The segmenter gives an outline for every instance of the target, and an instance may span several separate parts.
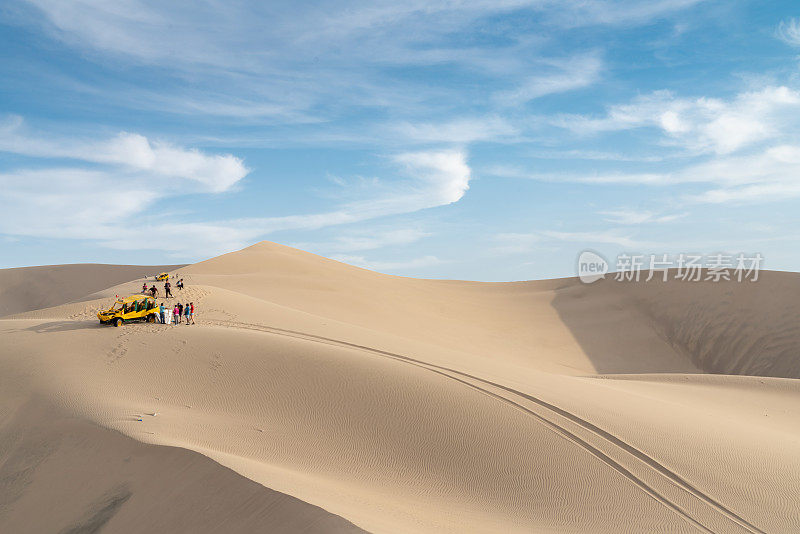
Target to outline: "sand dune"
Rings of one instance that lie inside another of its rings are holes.
[[[7,315],[54,306],[89,296],[94,293],[114,285],[182,267],[179,265],[153,266],[125,265],[79,264],[77,265],[61,265],[0,269],[0,317]]]
[[[793,273],[764,273],[756,284],[618,283],[608,280],[585,286],[574,279],[494,284],[410,279],[379,274],[271,243],[262,244],[180,269],[189,286],[177,298],[197,304],[198,326],[133,324],[116,329],[97,325],[92,313],[109,298],[80,301],[15,315],[0,321],[0,391],[4,391],[0,444],[23,432],[8,429],[39,420],[53,439],[86,429],[86,443],[115,441],[108,466],[142,446],[157,459],[103,474],[104,487],[158,488],[179,512],[146,499],[142,488],[123,503],[120,493],[78,491],[74,513],[58,515],[59,527],[84,523],[115,502],[108,531],[137,531],[133,511],[146,509],[151,530],[192,531],[188,510],[209,510],[204,525],[231,523],[243,530],[294,521],[289,531],[322,524],[320,532],[359,527],[372,532],[787,532],[800,531],[800,343],[795,323],[800,277]],[[34,508],[49,499],[45,488],[63,472],[57,462],[32,484],[3,486],[11,455],[0,445],[0,524],[21,524],[31,509],[1,504],[3,494]],[[189,480],[215,480],[225,489],[179,493]],[[213,501],[216,492],[250,498],[245,506]],[[98,297],[137,289],[132,281],[97,292]],[[164,464],[178,464],[168,484],[157,477]],[[52,424],[54,412],[64,414],[64,427]],[[79,470],[89,485],[99,474]],[[55,407],[41,413],[39,401]]]
[[[220,532],[321,533],[354,533],[363,531],[338,517],[296,499],[263,487],[195,452],[177,448],[147,445],[79,419],[72,418],[41,402],[29,401],[14,411],[14,415],[0,429],[0,459],[0,532],[61,532],[74,534],[92,532],[175,532],[216,533]]]
[[[643,315],[654,330],[677,351],[688,356],[695,365],[709,373],[800,378],[800,324],[797,320],[800,315],[800,277],[796,273],[774,272],[762,272],[757,283],[674,282],[642,284],[606,282],[595,288],[594,299],[603,288],[609,294],[613,294],[629,308]],[[576,332],[586,332],[579,328],[572,328]],[[565,323],[571,320],[564,313]],[[561,302],[556,302],[555,307],[559,309]],[[592,350],[587,342],[587,352]]]

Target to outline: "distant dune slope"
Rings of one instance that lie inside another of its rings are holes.
[[[637,343],[632,347],[628,341],[642,328],[656,334],[678,354],[684,355],[701,370],[711,373],[800,378],[800,276],[796,273],[763,271],[756,282],[742,281],[697,282],[669,279],[666,283],[655,279],[648,283],[619,282],[609,279],[589,285],[573,284],[556,292],[553,307],[601,373],[636,372],[632,369],[607,365],[609,352],[616,351],[623,360],[647,358],[647,347]]]
[[[8,315],[62,304],[91,295],[96,292],[118,284],[182,267],[181,265],[142,266],[136,265],[77,264],[61,265],[0,269],[0,317]]]

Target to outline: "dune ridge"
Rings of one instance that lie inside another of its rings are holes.
[[[797,329],[788,317],[796,310],[800,277],[793,273],[764,273],[756,284],[621,284],[608,280],[585,286],[575,279],[501,283],[425,280],[383,275],[268,242],[179,269],[188,286],[177,298],[196,302],[198,326],[127,325],[119,329],[97,327],[92,313],[117,293],[136,289],[137,280],[98,291],[95,298],[13,315],[0,320],[0,386],[22,399],[37,394],[68,414],[145,442],[193,450],[272,490],[292,496],[372,532],[790,532],[800,529],[800,457],[800,396]],[[257,510],[248,510],[240,519],[269,520]],[[294,504],[280,514],[307,514]]]

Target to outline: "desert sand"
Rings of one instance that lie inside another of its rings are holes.
[[[176,299],[195,302],[197,325],[126,324],[119,328],[99,325],[94,314],[119,295],[138,292],[143,272],[85,288],[83,295],[65,292],[70,277],[34,273],[48,299],[33,310],[0,270],[0,422],[0,532],[477,532],[799,532],[800,523],[800,274],[762,271],[759,282],[616,282],[608,278],[587,286],[576,279],[496,283],[412,279],[375,273],[267,241],[246,249],[178,269],[187,286]]]
[[[93,293],[130,280],[179,268],[183,265],[140,266],[131,265],[75,264],[77,265],[58,265],[5,269],[0,269],[0,317],[11,314],[60,305],[80,299],[91,299]]]

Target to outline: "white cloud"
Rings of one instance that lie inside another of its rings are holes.
[[[506,120],[497,116],[459,119],[436,123],[418,123],[402,122],[389,128],[398,133],[403,139],[415,142],[431,143],[468,143],[478,141],[493,141],[514,136],[520,131]]]
[[[594,184],[632,184],[669,185],[672,181],[671,175],[655,173],[636,173],[614,172],[601,173],[597,172],[583,172],[585,173],[556,171],[548,173],[527,170],[519,166],[513,166],[497,165],[483,171],[490,175],[504,178],[527,179],[549,182],[570,182]]]
[[[604,245],[615,245],[627,249],[637,249],[647,247],[649,243],[638,240],[627,234],[623,234],[616,230],[587,231],[573,232],[543,230],[529,233],[502,233],[495,236],[496,245],[493,249],[499,253],[513,254],[531,252],[542,243],[563,242],[573,242],[585,244],[589,246]]]
[[[31,0],[28,23],[45,28],[48,34],[81,52],[81,60],[99,61],[103,76],[81,85],[100,102],[150,110],[162,108],[171,113],[189,113],[207,121],[210,115],[257,121],[306,122],[353,116],[351,106],[374,107],[380,113],[360,114],[392,121],[391,142],[452,145],[516,137],[522,123],[491,114],[484,106],[500,80],[509,90],[497,98],[513,106],[546,95],[586,87],[600,80],[604,65],[600,51],[553,59],[542,57],[543,50],[553,50],[552,29],[600,24],[637,24],[696,3],[690,0],[658,0],[644,4],[635,1],[531,0],[428,2],[351,2],[310,7],[258,2],[198,2],[191,5],[147,0],[113,3],[100,0]],[[136,228],[102,217],[107,211],[135,217],[164,196],[188,192],[218,193],[234,187],[250,172],[239,157],[192,149],[130,132],[92,139],[26,135],[19,124],[8,137],[0,133],[0,148],[38,158],[68,158],[73,164],[97,171],[78,178],[60,162],[43,162],[55,168],[30,180],[47,189],[48,177],[72,186],[71,192],[53,188],[53,205],[65,198],[74,219],[88,224],[64,224],[68,215],[54,209],[37,221],[37,236],[60,231],[75,237],[101,239],[110,246],[194,251],[248,241],[282,229],[312,229],[419,211],[458,202],[469,188],[471,173],[464,150],[431,150],[407,152],[388,159],[405,170],[354,191],[349,190],[327,210],[283,217],[251,217],[194,224],[175,224],[155,218]],[[336,136],[336,127],[323,125],[316,131],[250,129],[237,136],[313,138],[314,134]],[[405,65],[448,69],[436,88],[424,77],[386,75]],[[367,250],[381,240],[355,236],[351,241],[341,241],[342,251]],[[522,31],[514,24],[498,24],[497,15],[513,11],[512,16],[532,20]],[[666,130],[681,133],[685,119],[679,115],[663,119]],[[466,48],[456,44],[480,26],[483,37]],[[158,85],[159,92],[146,89],[133,77],[139,74]],[[0,192],[3,202],[20,192],[12,182],[8,191]],[[112,62],[126,75],[114,76],[106,67]],[[452,110],[460,107],[469,113],[453,120]],[[469,91],[454,90],[454,84],[471,83]],[[570,54],[581,43],[572,43],[561,54]],[[5,172],[18,178],[33,171]],[[374,124],[366,124],[363,132],[375,132]],[[213,126],[223,135],[233,128]],[[80,198],[91,200],[96,206],[81,205]],[[152,183],[165,184],[153,193]],[[45,211],[31,199],[29,205]]]
[[[649,172],[645,166],[629,172],[617,170],[552,172],[530,171],[516,167],[501,167],[493,170],[495,175],[550,181],[577,182],[591,184],[619,184],[665,186],[686,184],[711,185],[715,187],[702,192],[681,196],[680,200],[690,203],[725,203],[764,202],[798,197],[800,188],[800,148],[795,139],[800,123],[800,91],[784,86],[767,86],[760,89],[740,93],[727,100],[710,98],[679,98],[668,92],[662,91],[638,98],[627,104],[611,106],[605,116],[597,118],[582,116],[561,116],[553,122],[576,133],[595,133],[647,127],[656,129],[662,135],[654,142],[680,147],[685,161],[690,156],[693,163],[678,165],[681,160],[674,159],[670,169]],[[671,216],[614,210],[604,212],[609,221],[625,224],[669,221]]]
[[[531,171],[521,166],[511,165],[497,165],[486,168],[483,172],[491,176],[516,179],[527,179],[548,182],[570,182],[594,184],[635,184],[668,185],[671,179],[670,175],[657,173],[593,172],[567,172],[561,171],[547,172]]]
[[[777,37],[788,44],[795,46],[800,46],[800,20],[796,19],[790,19],[780,22],[776,31]]]
[[[221,192],[228,189],[248,174],[249,170],[240,159],[229,154],[221,155],[208,155],[194,149],[185,149],[161,142],[152,143],[145,137],[137,134],[121,133],[115,138],[96,147],[96,161],[122,165],[168,177],[178,177],[198,181],[210,192]],[[91,154],[85,153],[83,158],[91,160]]]
[[[304,5],[269,2],[160,2],[144,0],[110,3],[104,0],[10,0],[27,6],[11,21],[44,30],[47,35],[80,51],[84,59],[158,68],[165,90],[154,91],[123,82],[102,94],[104,101],[114,100],[130,108],[233,117],[238,121],[304,123],[332,119],[342,107],[390,107],[400,116],[410,116],[412,106],[424,116],[452,105],[454,93],[445,76],[433,83],[385,75],[384,67],[443,65],[454,70],[481,93],[480,100],[497,90],[497,83],[517,88],[506,95],[512,105],[547,94],[585,87],[598,79],[601,62],[590,54],[555,60],[544,57],[543,49],[554,41],[552,29],[599,25],[638,25],[693,5],[701,0],[665,0],[652,2],[584,0],[520,0],[429,2],[418,0],[404,2],[351,0]],[[474,33],[477,26],[491,38],[460,47],[452,37]],[[510,16],[535,23],[537,28],[496,23],[499,17]],[[92,94],[98,88],[73,78],[70,86]]]
[[[453,203],[461,199],[469,187],[471,172],[464,153],[460,151],[424,151],[399,154],[394,157],[395,161],[406,166],[407,170],[422,186],[417,189],[424,204],[435,206]]]
[[[218,223],[236,229],[247,229],[260,236],[283,230],[311,230],[375,219],[388,216],[412,213],[426,209],[444,206],[459,201],[468,189],[471,173],[464,153],[460,151],[426,151],[404,153],[393,156],[392,160],[403,167],[408,178],[388,181],[375,179],[369,187],[359,187],[357,193],[360,198],[345,202],[333,211],[279,217],[247,218],[225,221]],[[362,241],[359,246],[369,246],[368,241]]]
[[[388,271],[403,271],[438,265],[444,262],[437,257],[431,255],[400,261],[374,261],[365,259],[363,256],[345,255],[333,255],[332,259],[345,263],[366,269],[383,272]]]
[[[153,186],[150,180],[140,175],[92,170],[54,168],[41,170],[24,170],[0,174],[0,233],[16,236],[78,240],[92,240],[105,247],[126,250],[160,250],[181,258],[202,258],[242,248],[256,240],[261,231],[249,227],[223,223],[186,222],[187,215],[153,209],[154,203],[163,199],[164,189]]]
[[[615,231],[607,231],[571,232],[555,231],[541,231],[541,235],[554,240],[576,242],[591,244],[611,244],[630,249],[647,246],[646,243],[635,239],[628,235],[623,235]]]
[[[503,233],[495,235],[495,245],[493,248],[496,252],[506,254],[512,254],[528,252],[532,250],[536,244],[543,240],[543,236],[533,233]]]
[[[675,182],[673,176],[669,174],[649,173],[637,173],[611,172],[609,173],[603,173],[564,175],[557,177],[562,181],[571,181],[592,184],[631,184],[660,185],[669,185]],[[548,176],[543,179],[554,180],[553,176]],[[534,178],[541,179],[539,176]]]
[[[708,191],[690,198],[696,201],[700,202],[720,204],[723,203],[756,203],[760,202],[786,200],[800,196],[800,183],[795,184],[783,183],[765,183],[733,188],[721,188]]]
[[[517,106],[546,95],[570,91],[586,87],[595,83],[599,80],[603,65],[601,58],[596,53],[557,61],[541,62],[538,68],[543,72],[527,77],[517,88],[497,93],[494,97],[498,102],[508,106]]]
[[[579,173],[565,174],[527,174],[517,169],[508,170],[513,176],[546,181],[562,181],[603,185],[612,184],[667,186],[692,183],[699,184],[712,184],[718,187],[702,193],[685,196],[684,201],[711,203],[736,202],[760,202],[793,198],[800,195],[800,145],[778,145],[761,151],[739,156],[718,156],[704,162],[686,166],[673,172],[665,173],[631,173],[583,174]],[[625,212],[616,212],[618,219],[626,219]],[[635,214],[630,214],[629,221],[635,220]],[[649,222],[660,222],[658,216]],[[609,211],[604,214],[615,214]]]
[[[139,215],[161,195],[144,182],[133,177],[110,174],[106,172],[90,170],[56,168],[40,170],[22,170],[0,174],[0,204],[4,205],[0,213],[0,233],[29,236],[62,238],[105,239],[113,236],[117,227],[141,226],[144,222]]]
[[[42,158],[63,158],[105,164],[122,169],[126,172],[142,172],[150,174],[154,179],[158,177],[180,178],[200,183],[204,192],[222,192],[233,186],[250,172],[241,159],[229,154],[207,154],[195,149],[188,149],[160,141],[152,141],[139,134],[124,132],[105,140],[65,138],[48,136],[32,136],[25,131],[22,120],[15,117],[0,126],[0,151]]]
[[[427,151],[402,153],[391,157],[391,161],[402,169],[403,177],[391,180],[369,180],[352,192],[356,196],[342,200],[332,211],[277,217],[254,217],[214,221],[200,215],[201,222],[187,222],[185,213],[177,224],[170,220],[170,214],[153,212],[152,207],[157,200],[186,193],[187,189],[168,177],[176,176],[204,183],[204,192],[213,193],[227,189],[247,171],[238,159],[231,156],[218,157],[161,144],[155,146],[142,136],[127,134],[101,142],[78,142],[6,135],[9,131],[0,131],[0,149],[42,158],[69,158],[106,165],[100,169],[51,168],[34,170],[24,169],[0,174],[0,204],[9,207],[0,214],[0,234],[96,240],[106,246],[123,249],[156,249],[184,255],[212,254],[242,246],[272,232],[296,229],[315,229],[413,212],[458,202],[469,187],[470,171],[463,151]],[[366,250],[380,246],[381,242],[408,243],[420,238],[421,232],[411,230],[342,238],[340,251]]]
[[[450,33],[482,19],[516,10],[527,11],[549,25],[568,27],[595,25],[638,24],[696,4],[701,0],[662,0],[654,2],[586,0],[510,0],[434,2],[415,0],[400,3],[391,1],[348,1],[319,6],[287,6],[258,2],[197,2],[190,4],[136,0],[112,4],[102,0],[29,0],[46,19],[48,30],[56,37],[70,44],[151,63],[212,65],[237,70],[264,70],[269,63],[280,63],[280,58],[307,59],[339,55],[362,60],[395,62],[401,57],[410,64],[415,61],[412,47],[437,35]],[[263,21],[269,21],[271,32],[263,32]],[[468,62],[469,55],[453,50]],[[443,55],[448,48],[432,48]]]
[[[143,226],[114,225],[112,234],[98,241],[102,246],[120,250],[162,250],[177,258],[198,260],[240,249],[253,244],[261,234],[258,229],[221,222],[179,222],[171,221],[169,215],[160,217],[153,217],[151,222]]]
[[[697,153],[710,152],[720,154],[729,154],[760,142],[779,137],[785,129],[785,125],[792,122],[800,107],[800,92],[784,86],[770,86],[757,91],[740,93],[730,100],[707,98],[686,99],[676,97],[668,91],[660,91],[634,99],[631,103],[611,106],[604,117],[562,116],[552,121],[557,126],[567,128],[578,134],[589,134],[646,127],[655,127],[665,135],[665,141]]]
[[[337,236],[332,246],[341,251],[354,251],[369,250],[391,246],[404,245],[416,242],[425,237],[430,235],[430,233],[412,228],[403,228],[366,234],[350,234]]]
[[[621,209],[617,210],[609,210],[598,212],[605,216],[605,220],[613,223],[625,225],[636,225],[650,223],[661,223],[670,222],[686,216],[688,213],[676,213],[663,215],[648,211],[630,210]]]
[[[469,188],[471,173],[463,151],[445,150],[400,153],[390,159],[402,167],[407,177],[403,179],[389,180],[372,180],[357,188],[357,198],[342,203],[337,209],[326,212],[278,217],[239,219],[230,223],[260,229],[262,234],[284,230],[313,229],[358,222],[387,216],[411,213],[430,208],[445,206],[460,200]]]
[[[780,145],[761,152],[744,156],[724,158],[691,167],[680,172],[679,178],[719,183],[722,187],[689,197],[690,200],[715,203],[732,202],[759,202],[788,199],[800,196],[800,146],[790,145]]]
[[[625,154],[618,152],[612,152],[593,150],[569,149],[567,150],[540,150],[529,153],[530,157],[541,159],[568,160],[587,160],[600,161],[623,162],[656,162],[665,161],[666,155],[659,149],[660,155],[645,155],[640,153],[632,154]]]
[[[562,9],[556,11],[553,15],[554,19],[565,27],[576,27],[592,25],[623,25],[640,24],[661,17],[678,10],[689,8],[705,0],[651,0],[646,2],[618,0],[579,0],[573,1],[554,2]]]
[[[154,142],[141,135],[124,132],[107,139],[82,139],[52,135],[32,135],[27,132],[21,119],[14,117],[0,125],[0,151],[14,153],[36,159],[35,167],[0,172],[0,232],[10,235],[70,239],[89,239],[114,248],[163,250],[184,255],[218,251],[231,244],[243,245],[256,235],[250,228],[243,231],[231,226],[204,223],[190,224],[171,220],[174,214],[160,213],[152,209],[155,203],[166,198],[191,193],[218,193],[229,189],[249,173],[242,160],[229,154],[215,155],[162,142]],[[66,167],[61,160],[72,160],[73,167]]]
[[[307,243],[295,243],[290,246],[305,250],[320,251],[333,251],[337,253],[372,250],[389,246],[407,245],[418,241],[432,234],[416,228],[407,228],[375,229],[371,228],[353,231],[337,235],[327,242]]]

